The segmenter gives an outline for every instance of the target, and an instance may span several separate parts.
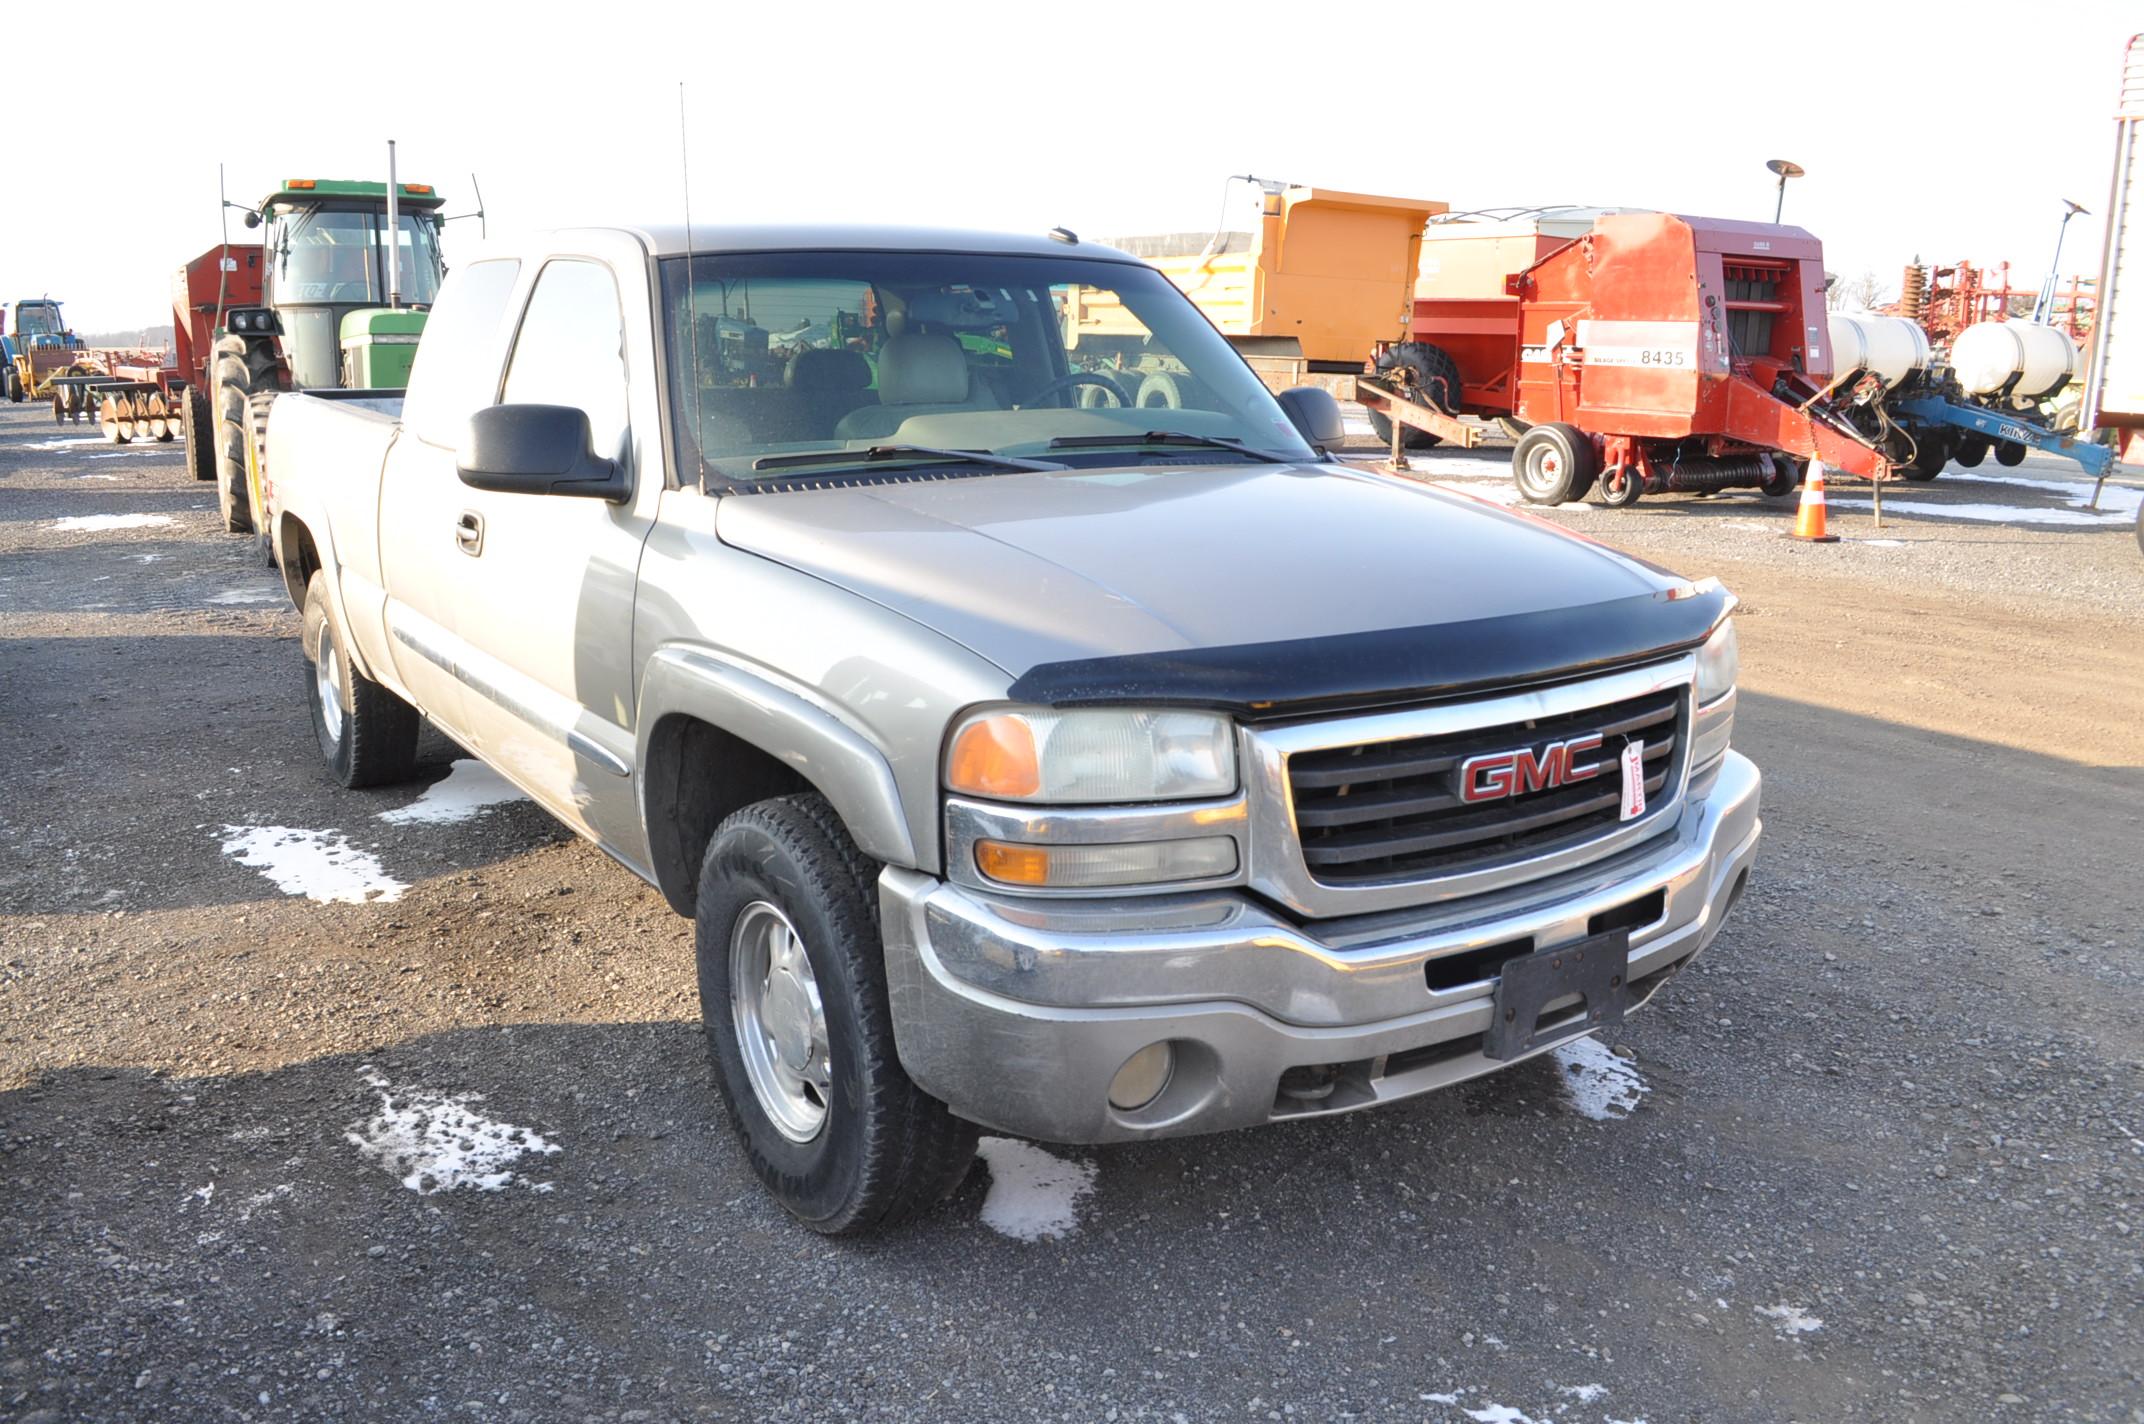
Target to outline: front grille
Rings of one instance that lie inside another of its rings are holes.
[[[1684,691],[1673,689],[1548,718],[1377,744],[1295,753],[1287,764],[1302,857],[1311,877],[1325,884],[1344,885],[1453,875],[1572,848],[1621,826],[1619,758],[1632,740],[1642,740],[1648,814],[1680,780],[1684,729]],[[1487,802],[1464,803],[1458,793],[1461,763],[1476,756],[1525,748],[1538,752],[1550,744],[1597,732],[1604,738],[1599,751],[1586,754],[1604,767],[1599,776]]]

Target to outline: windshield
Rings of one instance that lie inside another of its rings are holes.
[[[25,302],[17,306],[17,334],[24,337],[59,334],[63,329],[59,317],[59,310],[56,303],[35,303]]]
[[[875,446],[905,445],[1088,465],[1240,458],[1182,441],[1141,445],[1149,431],[1237,443],[1275,458],[1315,459],[1260,381],[1198,311],[1157,272],[1144,266],[1084,259],[886,251],[701,255],[662,264],[667,354],[679,469],[701,468],[718,480],[753,482],[837,471]],[[1077,441],[1078,449],[1052,448],[1052,441]]]
[[[283,303],[385,303],[388,294],[383,251],[377,234],[385,227],[384,214],[373,211],[308,208],[280,214],[274,239],[276,301]],[[398,214],[401,298],[406,304],[428,305],[435,299],[441,271],[435,231],[430,216],[406,212]]]

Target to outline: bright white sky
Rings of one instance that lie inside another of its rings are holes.
[[[2019,284],[2035,288],[2051,256],[2063,197],[2094,210],[2069,226],[2064,271],[2096,271],[2121,49],[2144,9],[2114,0],[2043,0],[2031,6],[1870,4],[1803,8],[1722,3],[1402,5],[872,2],[476,6],[438,0],[420,5],[285,5],[258,12],[257,43],[232,50],[218,26],[181,21],[170,5],[103,4],[91,29],[63,6],[31,4],[9,28],[8,53],[49,56],[68,88],[15,85],[18,111],[68,117],[15,135],[4,168],[16,203],[0,228],[0,296],[60,296],[74,327],[87,333],[168,321],[170,273],[218,239],[217,163],[226,165],[231,196],[250,203],[287,176],[384,178],[385,139],[399,140],[401,178],[439,186],[454,213],[471,209],[470,172],[482,183],[493,236],[559,223],[674,221],[681,215],[677,80],[688,79],[695,222],[816,218],[1109,234],[1210,228],[1227,174],[1247,172],[1326,187],[1434,198],[1460,208],[1571,202],[1769,220],[1775,194],[1763,160],[1784,156],[1809,170],[1788,187],[1785,218],[1822,238],[1829,268],[1848,277],[1873,268],[1891,289],[1907,259],[2011,261]],[[449,227],[448,261],[476,235],[474,222]],[[1248,226],[1254,207],[1240,184],[1229,225]]]

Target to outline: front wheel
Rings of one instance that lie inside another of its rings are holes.
[[[952,1194],[972,1163],[978,1132],[910,1081],[896,1054],[879,929],[876,868],[855,846],[828,803],[813,793],[761,801],[730,816],[717,830],[703,859],[696,910],[696,955],[704,1026],[731,1121],[755,1173],[786,1210],[805,1225],[824,1234],[863,1233],[918,1216]]]
[[[1576,427],[1565,423],[1549,423],[1530,427],[1518,441],[1513,454],[1514,480],[1520,495],[1529,502],[1539,504],[1560,504],[1580,499],[1596,480],[1596,455],[1592,440]]]
[[[349,646],[330,608],[323,572],[315,572],[307,585],[303,614],[303,649],[309,661],[305,686],[316,738],[330,774],[344,787],[356,788],[405,781],[414,769],[421,718],[414,708],[358,670],[350,660]]]

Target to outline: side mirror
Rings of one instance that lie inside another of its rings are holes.
[[[622,501],[630,493],[621,463],[595,455],[587,413],[576,407],[539,404],[510,404],[482,408],[472,415],[456,461],[460,481],[475,488],[499,492],[580,496]]]
[[[1279,394],[1278,401],[1285,414],[1308,443],[1321,450],[1337,447],[1344,443],[1345,433],[1343,418],[1338,402],[1329,392],[1319,387],[1302,386],[1288,389]]]

